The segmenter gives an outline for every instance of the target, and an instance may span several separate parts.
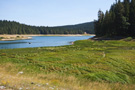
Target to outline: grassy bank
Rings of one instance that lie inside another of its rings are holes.
[[[27,39],[31,39],[33,35],[34,36],[96,36],[93,34],[20,34],[22,35],[18,34],[14,34],[14,35],[9,34],[5,34],[1,35],[0,33],[0,41],[5,41],[18,40]]]
[[[16,90],[21,89],[34,89],[38,90],[53,89],[64,90],[62,89],[71,90],[88,90],[92,89],[93,90],[134,90],[135,88],[135,41],[126,39],[124,40],[97,41],[89,40],[83,40],[74,42],[74,45],[55,47],[32,48],[18,49],[14,49],[0,50],[0,86],[4,86],[4,87]]]

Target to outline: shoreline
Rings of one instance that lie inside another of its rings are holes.
[[[1,34],[0,37],[0,41],[7,41],[20,40],[28,39],[32,39],[33,36],[96,36],[93,34],[20,34],[22,35],[16,34],[12,34],[14,35],[8,34]]]
[[[23,35],[10,35],[4,34],[6,35],[0,35],[0,41],[7,41],[20,40],[28,39],[32,39],[32,37],[31,36]]]
[[[94,37],[89,39],[94,40],[100,41],[103,40],[130,40],[135,39],[134,37],[128,37],[124,36],[126,37],[120,36],[107,37],[103,36],[105,37],[101,37],[94,36]]]

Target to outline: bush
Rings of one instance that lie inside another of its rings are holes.
[[[134,38],[130,37],[128,37],[123,40],[127,41],[130,41]]]
[[[0,39],[4,39],[4,37],[0,37]]]

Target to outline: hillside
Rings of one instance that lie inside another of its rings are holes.
[[[62,28],[69,29],[80,30],[84,30],[88,33],[94,34],[95,33],[94,30],[94,23],[92,22],[86,22],[88,23],[84,23],[72,25],[60,26]]]
[[[89,34],[94,34],[94,26],[93,22],[91,22],[80,24],[75,25],[61,26],[53,27],[37,26],[33,26],[22,24],[18,23],[20,22],[11,21],[3,20],[4,21],[0,20],[0,34],[83,34],[85,32]]]

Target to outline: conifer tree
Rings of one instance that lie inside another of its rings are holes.
[[[129,21],[130,23],[130,34],[133,36],[135,36],[135,0],[131,0],[130,9]]]
[[[97,36],[101,36],[103,34],[102,30],[102,26],[104,18],[104,14],[100,9],[98,12],[98,20],[99,21],[95,22],[95,32]]]
[[[104,13],[100,11],[99,13],[98,11],[98,21],[95,22],[95,28],[97,37],[98,36],[135,36],[135,0],[125,0],[122,2],[119,0],[118,1],[116,0],[116,3],[111,6],[110,10],[106,12],[103,18],[101,18],[102,14],[100,13]]]

